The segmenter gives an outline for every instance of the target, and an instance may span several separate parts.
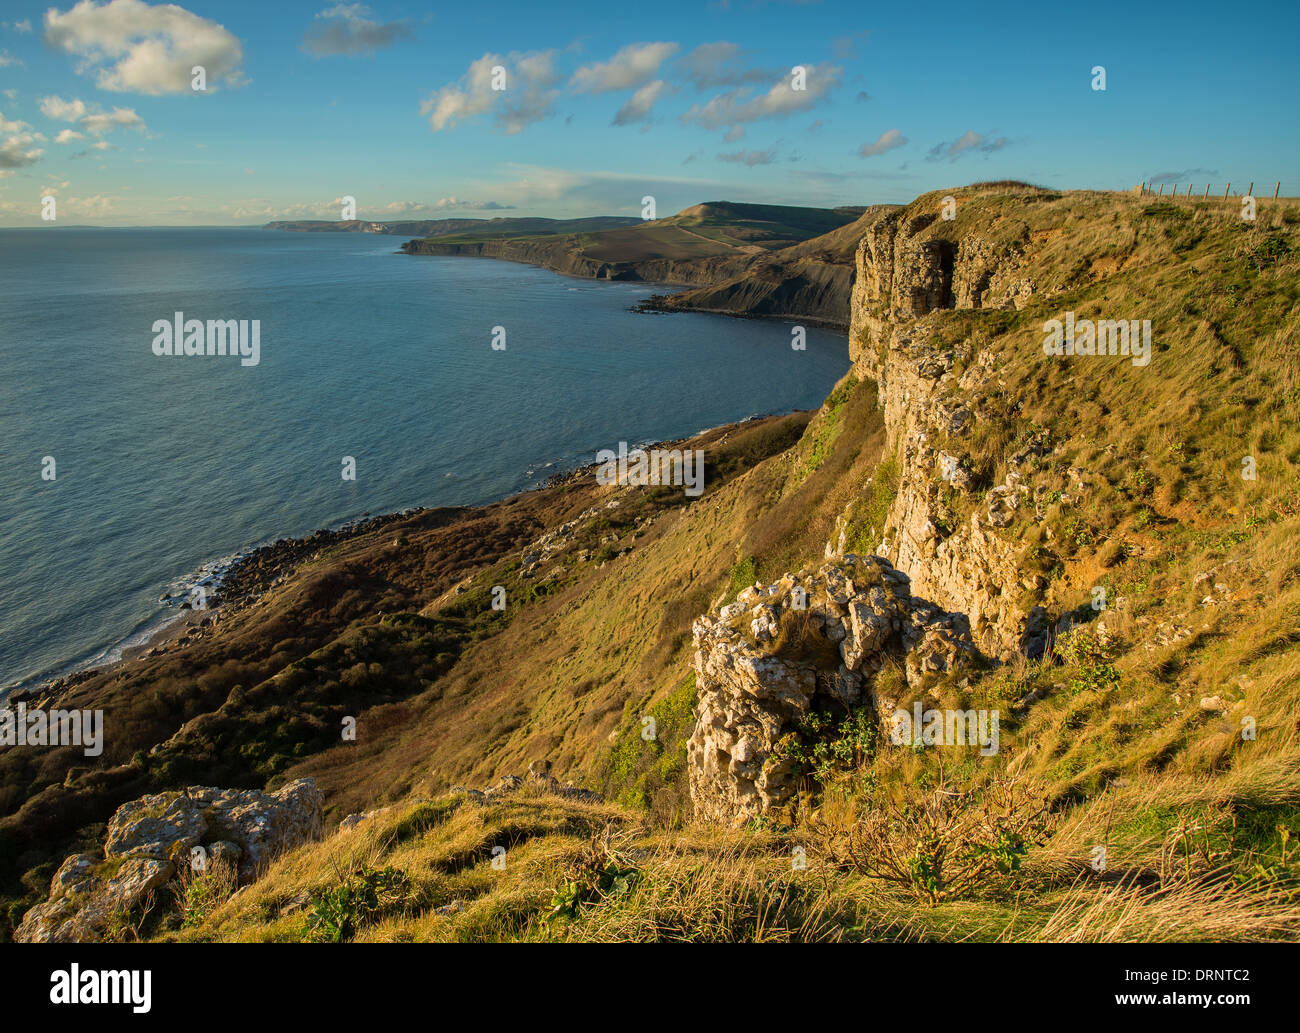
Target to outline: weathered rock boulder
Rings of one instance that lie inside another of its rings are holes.
[[[102,857],[86,853],[69,856],[52,878],[49,899],[28,911],[13,936],[16,942],[91,942],[114,937],[118,927],[145,904],[150,893],[165,884],[175,873],[177,865],[192,864],[192,850],[202,846],[205,860],[234,865],[242,882],[254,880],[273,856],[322,835],[323,799],[313,779],[300,779],[273,792],[196,787],[147,796],[121,805],[110,820]]]
[[[68,858],[52,878],[49,899],[28,911],[14,934],[14,942],[93,942],[112,937],[116,926],[123,924],[152,891],[166,883],[175,871],[173,863],[137,857],[116,861],[102,859],[91,854],[78,854]]]
[[[702,616],[694,623],[695,663],[699,690],[698,721],[687,746],[691,794],[698,817],[735,824],[767,812],[791,800],[797,788],[796,765],[779,745],[813,709],[873,704],[875,678],[890,657],[899,661],[909,687],[921,687],[938,675],[958,668],[977,657],[966,618],[911,596],[908,577],[880,557],[850,555],[821,567],[815,574],[788,574],[775,584],[748,588],[715,616]]]

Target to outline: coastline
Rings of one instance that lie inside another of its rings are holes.
[[[68,663],[56,671],[16,686],[0,696],[0,708],[18,702],[33,704],[57,698],[63,692],[99,674],[116,671],[136,661],[165,654],[178,646],[187,646],[216,633],[222,622],[260,601],[267,593],[295,574],[320,551],[383,532],[388,527],[418,515],[436,512],[472,512],[574,482],[584,476],[593,476],[600,464],[592,460],[559,470],[534,485],[475,506],[420,506],[379,514],[366,514],[302,536],[282,536],[199,566],[194,577],[183,579],[184,589],[160,597],[160,602],[184,597],[190,588],[201,583],[212,588],[206,608],[195,610],[186,605],[162,609],[116,643],[84,661]],[[755,414],[742,419],[707,427],[681,437],[628,443],[631,449],[679,446],[704,434],[740,427],[753,421],[787,415],[801,410]]]
[[[741,311],[719,308],[713,308],[675,303],[673,299],[684,296],[680,294],[656,294],[642,300],[630,310],[640,314],[666,314],[670,315],[694,313],[726,316],[739,319],[773,321],[796,323],[848,337],[848,324],[815,316],[785,313],[766,313]]]
[[[764,288],[756,293],[734,290],[739,285],[753,282],[752,257],[721,256],[703,259],[645,259],[614,262],[591,259],[549,243],[511,239],[441,244],[434,238],[408,240],[394,253],[415,256],[492,259],[543,268],[558,274],[588,281],[643,283],[649,288],[677,289],[675,294],[653,294],[630,309],[639,313],[671,313],[692,312],[745,318],[793,321],[847,336],[849,331],[848,313],[853,277],[852,265],[793,263],[775,281],[762,277]],[[728,308],[695,302],[694,293],[704,297],[725,296],[730,292],[749,306]],[[842,308],[845,318],[830,318],[807,309]]]
[[[367,514],[300,537],[280,536],[219,560],[205,562],[192,575],[181,580],[184,588],[158,597],[162,607],[125,636],[83,661],[69,661],[48,675],[40,675],[12,687],[0,699],[0,705],[37,699],[67,689],[99,673],[116,669],[132,661],[164,652],[174,643],[187,643],[205,635],[220,619],[254,602],[298,566],[304,555],[381,529],[385,525],[434,508],[454,509],[470,507],[415,507],[374,516]],[[194,610],[187,603],[173,608],[167,601],[186,597],[190,588],[201,585],[212,589],[205,608]]]

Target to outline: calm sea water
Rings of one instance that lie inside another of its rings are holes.
[[[419,506],[483,503],[521,490],[608,447],[680,436],[759,413],[815,407],[849,366],[841,336],[810,329],[805,353],[791,350],[789,325],[705,315],[643,315],[627,309],[652,291],[646,285],[593,283],[510,262],[394,255],[401,239],[354,234],[300,234],[252,229],[41,229],[0,232],[0,690],[114,656],[121,645],[141,639],[165,618],[161,595],[183,588],[203,565],[285,535],[297,535],[359,516]],[[161,358],[152,353],[153,323],[182,311],[186,318],[261,320],[261,359],[253,368],[224,357]],[[356,481],[341,478],[343,456],[356,458]],[[506,350],[490,348],[495,326],[506,327]],[[55,459],[55,480],[41,479],[46,456]]]

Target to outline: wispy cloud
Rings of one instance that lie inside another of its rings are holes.
[[[722,41],[699,45],[676,62],[676,72],[700,91],[712,88],[740,86],[774,81],[781,72],[771,68],[745,67],[743,47],[731,42]]]
[[[703,105],[693,105],[680,117],[683,124],[695,124],[709,130],[733,127],[765,119],[786,117],[791,114],[808,110],[827,98],[840,81],[842,69],[832,65],[806,65],[806,89],[795,89],[790,77],[780,80],[766,92],[754,96],[751,88],[740,88],[720,94]]]
[[[832,55],[836,60],[849,61],[856,59],[859,45],[869,38],[871,30],[862,30],[857,32],[835,38],[832,42],[831,51]]]
[[[369,56],[400,41],[416,38],[411,21],[399,20],[385,23],[371,19],[372,10],[362,3],[339,3],[318,13],[304,35],[301,49],[315,57],[338,56]]]
[[[575,71],[569,83],[576,92],[599,93],[639,88],[656,78],[663,63],[677,52],[679,45],[674,42],[633,43],[623,47],[609,60],[582,66]]]
[[[433,92],[421,105],[421,114],[429,116],[431,127],[435,132],[452,129],[458,124],[496,109],[496,123],[508,135],[516,134],[529,125],[550,116],[560,95],[556,86],[562,79],[554,64],[555,49],[537,52],[500,54],[487,53],[472,63],[458,83],[446,85]],[[496,68],[504,69],[506,89],[493,89]]]
[[[973,153],[991,153],[999,151],[1006,147],[1010,142],[1007,137],[995,137],[969,130],[955,141],[938,144],[929,151],[926,159],[931,161],[944,160],[954,161],[965,155]]]
[[[102,136],[118,128],[128,128],[144,132],[147,128],[143,119],[131,108],[115,107],[109,112],[100,111],[97,105],[89,105],[77,98],[66,100],[58,96],[48,96],[40,99],[39,106],[42,113],[49,119],[79,124],[80,128],[95,136]],[[61,132],[59,142],[66,142],[62,139],[68,131]]]
[[[498,211],[509,210],[514,210],[517,206],[494,201],[473,201],[448,197],[439,199],[432,207],[436,210]]]
[[[1183,170],[1162,172],[1148,177],[1147,183],[1185,182],[1190,179],[1216,177],[1220,175],[1218,170],[1199,168],[1191,168]]]
[[[617,112],[612,121],[612,125],[626,125],[642,122],[648,122],[652,117],[654,107],[661,97],[672,90],[665,80],[655,80],[639,88]]]
[[[718,153],[717,159],[724,162],[742,164],[748,167],[774,164],[778,159],[777,152],[774,148],[765,150],[744,150],[727,153]]]
[[[864,143],[858,150],[858,155],[864,158],[878,156],[896,148],[904,146],[909,142],[907,137],[903,136],[898,128],[894,128],[885,131],[873,142],[868,144]]]

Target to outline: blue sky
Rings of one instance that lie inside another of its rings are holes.
[[[1070,14],[1040,3],[888,5],[824,2],[489,3],[436,4],[189,0],[169,7],[136,0],[89,0],[48,6],[0,0],[0,225],[40,225],[41,197],[56,196],[59,225],[251,225],[275,218],[339,218],[341,197],[353,196],[365,219],[608,214],[640,215],[642,196],[653,195],[661,216],[704,200],[728,199],[825,206],[905,201],[927,190],[987,179],[1016,178],[1060,188],[1126,188],[1140,181],[1219,184],[1300,195],[1299,5],[1290,0],[1252,5],[1248,13],[1206,2],[1170,5],[1089,3]],[[208,90],[193,90],[191,68],[204,66]],[[505,68],[505,90],[490,89],[495,66]],[[1106,69],[1106,90],[1092,89],[1096,65]],[[804,89],[793,89],[793,67],[805,68]]]

